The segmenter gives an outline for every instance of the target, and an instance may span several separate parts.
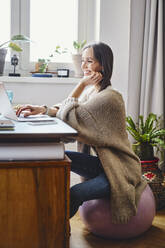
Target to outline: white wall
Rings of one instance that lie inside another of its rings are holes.
[[[128,76],[129,53],[129,44],[130,22],[130,0],[100,0],[100,28],[99,39],[104,42],[110,45],[113,51],[114,55],[114,67],[112,79],[112,83],[113,87],[120,91],[123,95],[124,99],[127,105]]]
[[[68,96],[80,79],[76,78],[53,78],[49,79],[41,78],[23,77],[17,78],[11,77],[7,77],[3,76],[5,77],[1,77],[1,81],[4,82],[5,88],[13,91],[13,103],[16,104],[32,104],[45,105],[50,106],[63,100]]]

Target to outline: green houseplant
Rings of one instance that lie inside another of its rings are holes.
[[[83,49],[86,43],[86,40],[82,40],[84,41],[73,41],[73,46],[76,52],[76,54],[81,54],[82,53],[82,49]]]
[[[133,144],[133,148],[135,152],[141,160],[153,160],[154,158],[154,147],[156,147],[158,151],[161,148],[165,149],[165,143],[164,139],[165,135],[165,129],[160,127],[160,120],[161,118],[156,115],[152,113],[150,113],[146,119],[145,122],[142,115],[139,116],[139,122],[135,123],[131,117],[129,115],[126,119],[127,123],[127,128],[128,132],[132,135],[136,142],[137,143]]]
[[[58,44],[55,48],[54,53],[53,53],[49,56],[52,57],[56,54],[59,54],[60,55],[68,52],[68,49],[67,48],[63,48],[59,45]]]
[[[81,68],[82,54],[82,50],[86,43],[86,40],[82,40],[84,41],[73,41],[73,47],[75,51],[75,53],[72,53],[72,59],[75,71],[75,77],[82,77],[83,75],[83,73]]]
[[[22,48],[16,43],[19,42],[28,42],[30,41],[29,38],[23,35],[15,35],[11,37],[11,39],[5,42],[0,44],[0,76],[1,74],[2,76],[4,67],[6,55],[7,53],[7,49],[9,48],[13,50],[13,51],[20,52],[22,51]]]
[[[36,72],[42,73],[46,72],[48,68],[48,64],[50,61],[50,59],[39,58],[37,63],[36,66]]]
[[[155,156],[155,152],[162,150],[160,149],[165,149],[165,129],[161,127],[161,117],[156,117],[158,116],[150,112],[145,121],[143,116],[140,114],[138,123],[135,123],[129,115],[126,119],[128,132],[130,133],[136,142],[132,145],[134,151],[141,160],[142,174],[143,178],[148,182],[155,196],[157,210],[162,208],[165,207],[165,180],[162,172],[158,167],[158,163],[159,159]],[[155,150],[154,152],[154,148],[156,148]]]
[[[23,35],[15,35],[11,37],[11,39],[1,44],[0,45],[0,49],[3,49],[1,48],[5,49],[10,48],[15,51],[20,52],[22,51],[22,48],[15,42],[25,41],[23,42],[28,42],[30,41],[29,38]]]
[[[35,66],[35,72],[43,73],[48,72],[48,66],[51,61],[51,59],[57,55],[61,55],[68,52],[67,48],[62,48],[62,47],[58,45],[54,48],[56,49],[49,55],[49,58],[38,58],[38,60]]]

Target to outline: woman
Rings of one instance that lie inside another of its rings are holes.
[[[146,182],[141,177],[141,169],[139,160],[132,150],[128,138],[126,130],[124,103],[122,97],[117,91],[112,89],[110,81],[113,67],[113,54],[111,48],[107,45],[103,43],[98,43],[87,46],[83,51],[82,60],[82,69],[84,73],[84,77],[66,100],[62,102],[60,106],[56,105],[49,109],[45,106],[27,106],[20,108],[17,112],[18,116],[22,111],[27,110],[26,116],[30,114],[47,113],[63,120],[78,131],[78,136],[76,139],[82,143],[90,146],[94,149],[96,156],[75,152],[65,152],[72,161],[71,170],[87,179],[83,182],[73,186],[70,191],[70,218],[76,213],[80,205],[85,201],[106,197],[110,197],[110,201],[113,223],[127,223],[132,216],[136,215],[138,201],[143,191],[146,186]]]

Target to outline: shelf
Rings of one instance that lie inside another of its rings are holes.
[[[53,84],[76,84],[82,79],[80,78],[76,78],[70,77],[66,78],[56,77],[46,78],[38,77],[34,78],[36,77],[14,77],[4,76],[0,76],[0,81],[5,83],[41,83],[46,84],[44,83]]]

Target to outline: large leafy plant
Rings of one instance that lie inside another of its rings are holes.
[[[30,40],[29,38],[23,35],[13,35],[11,39],[1,44],[0,45],[0,49],[3,48],[8,49],[6,48],[10,48],[14,51],[21,52],[22,50],[22,48],[16,43],[19,42],[29,42]]]
[[[165,135],[165,129],[161,127],[161,117],[157,117],[157,115],[150,113],[146,119],[145,121],[144,118],[141,114],[139,117],[139,119],[138,123],[135,123],[131,117],[129,115],[126,119],[128,132],[130,133],[136,142],[137,143],[133,144],[133,148],[135,152],[139,157],[142,160],[153,160],[154,158],[154,149],[152,148],[156,147],[158,152],[161,148],[165,149],[165,143],[164,139]]]

